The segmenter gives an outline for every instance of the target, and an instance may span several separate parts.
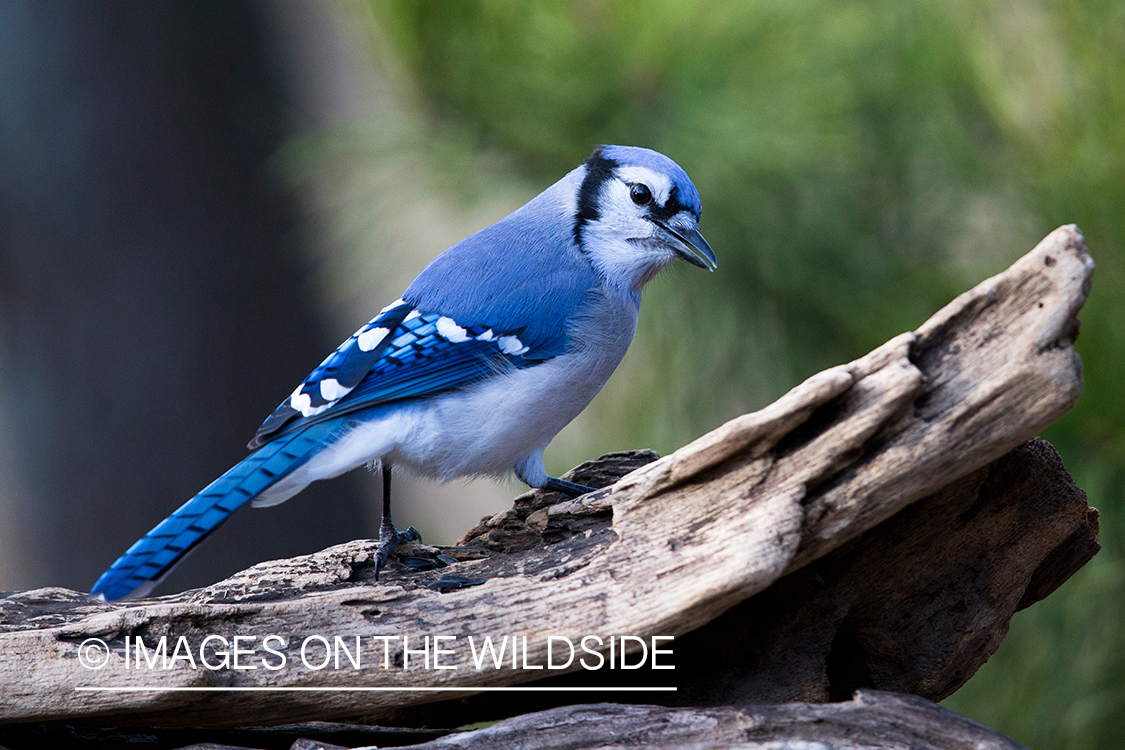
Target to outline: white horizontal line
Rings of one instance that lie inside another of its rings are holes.
[[[170,687],[148,686],[122,686],[118,687],[76,686],[75,691],[98,692],[311,692],[677,692],[677,687],[671,686],[649,687],[541,687],[533,686],[471,687],[376,687],[372,686],[338,687],[235,686],[231,687],[206,686],[196,687],[186,686]]]

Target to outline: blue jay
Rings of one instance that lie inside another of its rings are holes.
[[[261,425],[249,446],[253,452],[170,515],[120,557],[97,581],[90,594],[105,601],[144,596],[192,549],[246,502],[258,507],[282,503],[313,482],[371,463],[381,469],[384,501],[375,576],[397,544],[419,538],[413,527],[399,533],[390,520],[390,482],[392,465],[437,479],[513,473],[527,485],[577,496],[591,489],[548,476],[542,454],[553,437],[586,407],[620,362],[634,336],[642,287],[676,257],[713,271],[717,258],[699,231],[700,196],[685,171],[664,155],[641,147],[601,146],[578,167],[514,213],[449,248],[430,262],[403,294],[330,354]]]

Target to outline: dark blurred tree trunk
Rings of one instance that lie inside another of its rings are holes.
[[[21,571],[0,568],[0,589],[57,585],[86,590],[118,553],[246,453],[245,444],[261,421],[336,342],[325,341],[314,301],[295,207],[277,184],[267,163],[286,135],[287,98],[265,29],[268,6],[246,3],[145,2],[44,4],[22,0],[0,4],[0,452],[6,447],[8,469],[0,478],[0,502],[9,526],[0,543],[17,546]],[[164,592],[209,583],[252,563],[314,550],[355,537],[370,519],[358,491],[357,476],[308,491],[283,508],[239,515],[171,578]]]

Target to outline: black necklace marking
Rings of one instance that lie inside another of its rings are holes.
[[[603,148],[599,146],[585,162],[587,171],[579,190],[577,200],[577,209],[573,231],[575,240],[581,250],[583,242],[583,232],[586,225],[600,217],[597,200],[604,183],[613,178],[614,171],[619,165],[617,161],[602,156]]]

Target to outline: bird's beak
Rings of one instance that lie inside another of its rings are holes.
[[[717,258],[708,243],[701,234],[693,218],[690,223],[672,224],[653,219],[653,223],[669,236],[668,243],[677,254],[692,265],[712,271],[717,267]]]

